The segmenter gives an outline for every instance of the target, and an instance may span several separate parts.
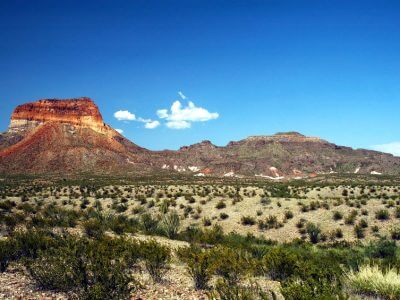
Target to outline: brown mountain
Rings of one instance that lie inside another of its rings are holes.
[[[134,144],[104,123],[98,108],[91,99],[87,98],[60,100],[48,99],[22,105],[17,107],[12,115],[8,131],[0,136],[0,172],[16,174],[37,173],[79,173],[83,172],[94,173],[110,173],[135,172],[141,169],[142,164],[148,165],[144,160],[148,151]]]
[[[21,174],[64,173],[119,174],[123,175],[167,171],[202,176],[210,174],[220,176],[254,176],[272,178],[307,176],[314,173],[325,173],[400,174],[400,158],[392,155],[368,150],[354,150],[348,147],[338,146],[316,137],[307,137],[296,132],[280,133],[270,136],[254,136],[235,142],[230,142],[226,147],[218,147],[207,141],[181,148],[177,151],[151,151],[138,146],[128,140],[104,123],[98,108],[90,98],[79,98],[65,100],[49,99],[25,104],[17,107],[13,113],[8,131],[0,135],[0,174]]]

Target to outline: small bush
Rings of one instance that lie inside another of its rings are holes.
[[[376,219],[383,221],[384,220],[388,220],[390,218],[388,210],[384,209],[380,209],[382,210],[378,210],[375,215]]]
[[[286,219],[292,219],[294,216],[293,212],[289,210],[286,210],[284,214]]]
[[[161,245],[153,240],[150,241],[141,243],[140,246],[141,256],[144,260],[146,268],[152,278],[155,282],[161,282],[165,273],[169,270],[169,263],[171,259],[171,252],[169,248],[165,246]]]
[[[222,209],[226,207],[226,203],[222,200],[221,200],[216,204],[216,208],[218,209]]]
[[[215,263],[215,268],[216,274],[220,275],[232,285],[237,284],[241,278],[251,272],[253,268],[253,261],[249,255],[245,252],[238,249],[233,249],[223,246],[217,246],[211,250],[211,255],[216,258]]]
[[[308,223],[306,228],[307,232],[308,235],[311,242],[314,243],[314,244],[319,242],[321,237],[321,230],[318,226],[313,223]]]
[[[14,258],[16,250],[16,246],[13,240],[9,239],[10,240],[0,240],[0,273],[4,272],[6,271],[10,261]]]
[[[220,214],[220,218],[221,220],[225,220],[229,218],[229,215],[223,212],[223,213]]]
[[[342,213],[338,211],[334,211],[333,216],[333,220],[338,221],[336,220],[341,220],[343,218],[343,214]]]
[[[233,300],[254,300],[275,299],[276,295],[271,291],[272,296],[269,299],[269,295],[261,289],[258,285],[254,284],[250,286],[246,286],[237,284],[232,285],[232,284],[225,280],[218,280],[214,288],[211,292],[207,293],[208,299],[212,300],[216,299]]]
[[[400,240],[400,227],[395,227],[397,228],[394,228],[390,231],[392,239],[396,240]]]
[[[282,247],[276,247],[267,252],[262,261],[262,267],[263,273],[269,276],[272,280],[276,280],[280,281],[285,280],[294,274],[295,274],[297,266],[298,258],[295,254],[286,249]]]
[[[241,220],[241,224],[246,226],[250,226],[255,225],[256,221],[254,220],[256,219],[250,216],[242,216]]]
[[[180,228],[180,219],[178,214],[174,211],[170,213],[163,216],[162,227],[163,231],[168,238],[175,239],[178,234],[178,232]]]
[[[83,223],[83,227],[85,232],[87,236],[95,239],[99,239],[103,236],[105,231],[104,226],[98,219],[89,219]]]
[[[206,289],[213,273],[215,268],[214,260],[217,259],[212,256],[210,250],[203,250],[196,246],[189,247],[178,250],[178,255],[182,261],[186,263],[187,268],[188,272],[192,278],[196,289]]]
[[[359,239],[361,239],[365,237],[365,232],[363,227],[358,224],[354,226],[354,230],[355,236]]]
[[[155,233],[155,232],[158,228],[159,221],[155,218],[153,218],[151,214],[147,213],[146,213],[142,215],[141,215],[140,219],[142,227],[145,232],[146,233],[151,234]]]
[[[65,240],[64,245],[41,252],[37,259],[27,261],[26,265],[31,276],[43,289],[67,292],[72,292],[80,299],[127,299],[131,291],[135,286],[131,285],[134,281],[130,274],[130,268],[133,262],[130,254],[129,247],[130,243],[124,240],[106,238],[99,240],[91,241],[69,237]]]

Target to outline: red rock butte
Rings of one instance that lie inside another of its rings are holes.
[[[82,97],[83,98],[65,99],[45,99],[34,102],[24,104],[17,107],[12,114],[10,128],[12,130],[19,130],[37,126],[42,123],[48,122],[65,123],[73,125],[91,128],[97,131],[103,131],[105,126],[100,112],[97,106],[90,98]]]

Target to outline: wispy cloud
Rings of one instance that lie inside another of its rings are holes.
[[[178,95],[182,98],[180,99],[185,100],[188,98],[180,91],[179,90]]]
[[[123,130],[121,129],[116,129],[114,130],[121,134],[123,133]]]
[[[184,129],[189,128],[191,127],[191,123],[188,122],[183,120],[178,120],[180,121],[170,121],[166,123],[166,125],[168,128],[175,129]]]
[[[396,156],[400,156],[400,142],[393,142],[391,143],[383,144],[379,145],[375,145],[371,147],[371,149],[388,153],[390,153]]]
[[[161,109],[157,110],[157,116],[162,119],[166,119],[166,127],[173,129],[185,129],[191,127],[191,123],[196,122],[203,122],[219,118],[219,114],[215,112],[211,113],[206,108],[198,107],[191,101],[188,102],[187,106],[183,106],[179,100],[175,100],[171,106],[170,110],[166,109]],[[186,99],[186,97],[182,92],[177,93],[180,95],[182,99]]]
[[[154,121],[152,121],[145,123],[145,128],[149,129],[153,129],[159,126],[160,124],[160,122],[156,120]]]

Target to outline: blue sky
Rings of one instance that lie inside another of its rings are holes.
[[[10,1],[0,1],[0,131],[6,130],[13,109],[18,104],[43,98],[91,97],[99,106],[106,122],[124,131],[124,135],[139,145],[152,149],[173,149],[207,139],[219,145],[251,135],[272,134],[279,131],[298,131],[306,135],[319,136],[335,143],[360,148],[369,148],[378,145],[400,142],[400,1],[267,1],[208,1],[204,0],[164,1]],[[116,119],[114,115],[117,111],[128,111],[129,121]],[[400,143],[380,149],[400,154]],[[174,101],[180,101],[175,107],[175,113],[170,111]]]

